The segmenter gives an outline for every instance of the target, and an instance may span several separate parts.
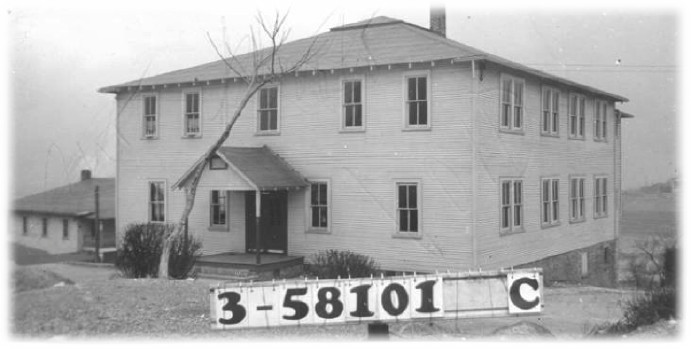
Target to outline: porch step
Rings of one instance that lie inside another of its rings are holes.
[[[199,277],[235,281],[262,281],[276,279],[284,279],[300,276],[303,270],[303,257],[270,256],[264,255],[261,264],[254,264],[254,255],[240,254],[222,254],[220,255],[204,256],[197,260],[195,267],[196,272]]]

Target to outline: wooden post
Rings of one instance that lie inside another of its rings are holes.
[[[389,324],[377,321],[372,323],[368,324],[368,340],[389,340]]]
[[[256,263],[257,265],[261,264],[261,251],[260,247],[261,241],[260,237],[261,225],[260,226],[261,220],[261,194],[260,190],[256,190],[255,209],[255,215],[256,219],[255,226],[255,241]]]
[[[94,226],[95,231],[95,239],[96,237],[95,246],[96,258],[96,262],[101,262],[100,253],[100,230],[99,207],[99,186],[95,186],[95,228]]]

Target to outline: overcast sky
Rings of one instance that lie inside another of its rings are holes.
[[[30,6],[23,2],[8,6],[9,37],[8,52],[10,111],[10,176],[14,175],[13,196],[22,196],[76,181],[82,168],[91,168],[96,176],[115,176],[115,104],[113,95],[96,93],[100,87],[217,60],[216,56],[206,37],[207,32],[219,40],[225,37],[233,46],[245,39],[258,9],[269,16],[277,10],[284,12],[289,8],[288,26],[291,40],[313,35],[339,25],[381,15],[428,27],[429,2],[419,1],[403,6],[394,2],[352,1],[290,2],[290,6],[254,0],[260,7],[238,7],[238,1],[197,1],[191,2],[99,2],[99,8],[90,3],[46,2]],[[623,124],[624,189],[665,180],[675,175],[678,169],[676,128],[678,115],[677,95],[679,64],[677,50],[680,41],[676,28],[682,22],[677,9],[649,7],[636,9],[617,7],[598,8],[590,2],[589,7],[546,9],[533,6],[518,8],[447,5],[447,37],[491,53],[629,98],[620,108],[637,116]]]

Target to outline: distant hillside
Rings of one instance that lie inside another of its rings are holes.
[[[631,189],[623,191],[626,194],[635,194],[639,193],[648,194],[653,194],[674,193],[678,190],[679,186],[679,180],[675,177],[663,182],[641,187],[636,189]]]

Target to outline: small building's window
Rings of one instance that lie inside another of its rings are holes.
[[[424,128],[429,127],[429,119],[428,114],[429,110],[428,97],[428,82],[427,75],[423,76],[412,76],[406,77],[406,127],[415,128]]]
[[[607,103],[603,101],[595,101],[594,131],[594,139],[597,141],[607,141]]]
[[[220,170],[227,169],[228,165],[223,159],[216,155],[212,156],[209,162],[209,169],[212,170]]]
[[[28,217],[26,216],[22,216],[22,234],[26,236],[27,234],[28,236]]]
[[[521,131],[523,127],[523,104],[523,93],[525,84],[523,80],[506,75],[502,75],[501,82],[501,102],[500,129],[511,131]]]
[[[155,95],[144,95],[143,98],[143,127],[144,131],[143,133],[144,137],[149,138],[153,138],[157,136],[157,99]]]
[[[46,218],[42,218],[42,237],[44,237],[44,238],[48,236],[48,219]]]
[[[419,223],[418,192],[418,183],[397,183],[397,193],[398,197],[397,202],[398,232],[403,233],[419,233]]]
[[[343,128],[346,130],[359,130],[363,128],[363,110],[362,87],[362,80],[345,80],[343,84],[344,99],[343,100]]]
[[[585,97],[580,95],[575,94],[571,94],[569,98],[569,138],[576,139],[584,139],[585,135]]]
[[[149,221],[161,223],[165,222],[165,190],[166,190],[164,181],[150,181],[149,184]]]
[[[212,227],[218,227],[227,228],[228,224],[228,191],[213,190],[211,191],[210,210],[210,222]]]
[[[501,232],[520,232],[523,228],[523,215],[522,184],[522,180],[514,179],[505,179],[501,181]]]
[[[582,252],[580,253],[581,265],[581,275],[582,277],[586,277],[588,275],[589,271],[588,252]]]
[[[311,228],[316,229],[328,229],[329,225],[329,213],[328,182],[313,182],[310,187],[310,204]]]
[[[268,87],[262,88],[259,92],[258,121],[258,132],[273,133],[278,131],[279,120],[278,97],[278,89],[277,85],[272,87]]]
[[[594,194],[594,217],[598,218],[607,216],[608,211],[607,210],[607,178],[603,177],[595,177]]]
[[[560,94],[558,90],[544,86],[542,93],[542,124],[541,133],[544,135],[558,136],[559,126],[559,99]]]
[[[185,102],[184,125],[184,132],[185,136],[191,136],[189,137],[198,136],[201,134],[201,125],[200,102],[200,92],[194,92],[192,93],[184,93]]]
[[[612,258],[611,253],[611,249],[607,246],[605,246],[603,250],[603,262],[604,264],[608,264],[611,263]]]
[[[67,219],[63,219],[62,224],[63,222],[63,238],[64,240],[68,240],[69,238],[69,220]]]
[[[541,212],[542,218],[542,226],[548,226],[557,225],[559,222],[559,179],[542,179],[542,208]]]
[[[586,220],[584,214],[585,212],[585,179],[579,177],[575,178],[571,178],[570,181],[570,222],[578,222]]]

